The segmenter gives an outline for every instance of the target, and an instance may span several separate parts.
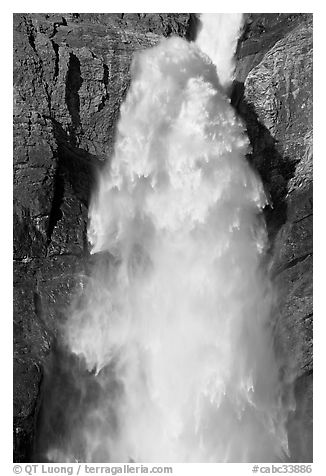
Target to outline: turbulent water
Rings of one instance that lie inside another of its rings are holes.
[[[114,155],[101,176],[90,207],[89,238],[94,252],[105,258],[107,251],[109,265],[102,264],[96,267],[83,292],[70,311],[66,329],[66,341],[72,353],[80,357],[97,383],[98,392],[84,412],[78,428],[84,460],[120,462],[222,462],[281,461],[287,452],[286,415],[282,405],[279,371],[273,349],[270,321],[274,299],[273,288],[261,263],[267,240],[261,211],[267,202],[261,181],[244,158],[249,151],[248,137],[225,92],[232,80],[234,52],[242,21],[242,15],[225,15],[204,15],[197,43],[191,43],[179,38],[164,39],[159,45],[136,54],[132,64],[130,89],[121,110]],[[63,450],[51,448],[48,454],[51,460],[74,461],[72,440]]]
[[[244,19],[242,14],[213,14],[207,13],[200,16],[201,23],[196,42],[201,50],[208,55],[211,60],[216,67],[220,83],[225,89],[229,88],[234,78],[234,68],[235,66],[234,55],[236,51],[237,43],[243,24]]]

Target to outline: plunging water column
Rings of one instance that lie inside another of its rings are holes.
[[[82,428],[85,461],[138,462],[219,462],[282,461],[287,452],[286,419],[270,327],[270,322],[274,296],[272,286],[261,262],[267,239],[261,212],[267,201],[260,179],[247,163],[246,156],[251,149],[244,127],[230,104],[227,92],[232,80],[234,52],[242,21],[242,15],[204,16],[197,44],[178,38],[164,39],[158,46],[135,54],[131,70],[131,86],[121,109],[114,154],[101,174],[91,202],[89,236],[93,253],[109,253],[114,264],[109,268],[97,267],[85,287],[82,302],[73,306],[67,322],[65,338],[70,350],[84,361],[89,372],[94,372],[103,393],[85,413]],[[64,460],[73,458],[68,448]]]

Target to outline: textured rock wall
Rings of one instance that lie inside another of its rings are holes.
[[[268,229],[271,240],[271,272],[278,290],[279,300],[275,332],[279,350],[284,360],[284,378],[295,379],[296,411],[291,414],[289,425],[290,449],[294,460],[311,461],[312,457],[312,226],[312,23],[312,15],[305,14],[285,15],[272,14],[266,16],[253,15],[250,19],[238,51],[237,81],[233,99],[247,126],[253,150],[251,159],[264,181],[265,187],[271,198],[271,206],[266,211]]]
[[[27,461],[32,457],[35,429],[44,364],[48,361],[63,317],[63,312],[88,265],[89,257],[86,236],[88,200],[97,172],[111,153],[119,109],[129,85],[129,68],[133,52],[156,44],[162,36],[175,34],[192,39],[196,28],[196,16],[185,14],[14,14],[14,340],[14,457],[16,461]],[[233,102],[246,123],[253,148],[250,159],[260,172],[273,203],[266,213],[271,242],[272,272],[280,291],[280,300],[275,329],[280,347],[287,363],[285,374],[291,369],[296,377],[297,408],[289,425],[294,458],[297,452],[307,460],[311,457],[311,435],[312,323],[312,239],[312,101],[311,16],[304,14],[253,14],[247,16],[247,25],[238,47],[238,63]]]
[[[44,362],[48,357],[62,318],[62,311],[68,303],[88,257],[86,236],[88,200],[96,172],[111,152],[120,105],[129,85],[129,69],[133,52],[154,45],[164,36],[174,34],[184,36],[191,35],[192,20],[188,14],[14,14],[14,21],[14,423],[14,457],[16,461],[28,461],[32,453]]]

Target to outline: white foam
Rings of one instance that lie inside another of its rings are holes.
[[[86,286],[83,304],[72,308],[66,331],[67,342],[72,352],[84,358],[90,371],[95,368],[104,393],[87,413],[83,427],[87,461],[95,461],[100,456],[102,461],[173,462],[220,462],[281,461],[287,449],[285,422],[286,414],[281,403],[281,391],[269,323],[274,297],[273,288],[260,263],[266,241],[265,224],[259,215],[267,200],[260,180],[244,159],[249,150],[248,138],[217,78],[215,67],[197,45],[178,38],[162,40],[160,45],[137,54],[132,65],[132,84],[121,110],[114,156],[101,176],[91,204],[89,235],[94,252],[108,251],[118,259],[112,270],[97,271]],[[223,84],[230,81],[230,59],[233,54],[236,28],[232,19],[230,33],[220,29],[217,35],[226,34],[231,50],[214,57]],[[102,370],[113,365],[120,390],[119,397],[111,398],[109,375]],[[215,30],[203,31],[201,37],[215,37]],[[116,423],[115,430],[109,422],[113,411]],[[210,23],[205,15],[203,25]]]

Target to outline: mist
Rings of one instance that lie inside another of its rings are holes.
[[[234,67],[233,56],[242,25],[242,14],[214,15],[205,14],[196,44],[174,37],[162,40],[158,46],[136,53],[131,68],[131,85],[120,111],[114,154],[101,174],[90,204],[88,236],[93,254],[110,257],[107,264],[96,265],[67,312],[64,341],[71,354],[81,361],[96,385],[96,398],[89,399],[76,428],[82,460],[89,462],[276,462],[285,460],[288,454],[286,424],[287,410],[282,399],[279,364],[275,354],[271,319],[277,297],[263,262],[268,243],[262,211],[268,202],[261,180],[245,159],[251,148],[244,126],[231,105],[227,92],[232,80]],[[60,462],[76,461],[76,437],[73,432],[64,446],[54,444],[48,449],[47,459]],[[87,392],[88,379],[79,381],[82,394]]]

